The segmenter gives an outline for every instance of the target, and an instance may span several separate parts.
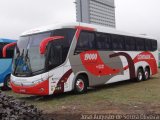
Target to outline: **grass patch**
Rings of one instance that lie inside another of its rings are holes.
[[[160,83],[159,74],[147,81],[139,82],[132,82],[128,81],[112,84],[99,87],[92,89],[89,90],[87,94],[79,95],[75,95],[71,93],[66,93],[58,95],[48,96],[44,97],[30,96],[26,95],[16,94],[11,91],[7,91],[6,94],[12,95],[16,98],[21,100],[25,100],[28,103],[36,105],[39,108],[43,110],[43,109],[52,112],[50,111],[55,111],[65,106],[75,106],[87,108],[91,109],[101,104],[101,106],[111,104],[119,105],[124,104],[128,105],[145,104],[151,104],[149,103],[155,104],[159,104],[160,98],[160,93],[159,95],[160,87]]]

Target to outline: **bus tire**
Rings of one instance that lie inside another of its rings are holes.
[[[10,81],[10,75],[9,75],[5,78],[4,83],[3,90],[11,90]]]
[[[74,93],[78,94],[82,94],[87,92],[87,86],[88,88],[87,82],[87,78],[82,75],[80,75],[76,78],[74,86]]]
[[[149,80],[150,78],[150,70],[147,66],[145,69],[144,76],[145,80]]]
[[[136,80],[138,82],[140,82],[144,80],[144,73],[143,68],[139,68],[137,71],[137,75]]]

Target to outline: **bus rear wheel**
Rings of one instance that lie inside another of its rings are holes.
[[[149,80],[150,78],[150,72],[149,68],[146,68],[144,74],[145,80]]]
[[[138,82],[142,82],[140,81],[144,80],[144,72],[142,68],[139,68],[137,71],[137,76],[136,81]]]
[[[9,75],[5,78],[4,83],[3,91],[4,90],[11,90],[10,79],[10,75]]]
[[[84,76],[80,75],[76,78],[74,88],[74,92],[77,94],[82,94],[87,92],[87,80]]]

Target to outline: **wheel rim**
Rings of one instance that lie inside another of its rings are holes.
[[[142,73],[140,72],[139,71],[138,76],[139,81],[141,81],[143,77]]]
[[[149,78],[149,74],[148,71],[145,71],[145,78],[148,79]]]
[[[78,79],[76,83],[76,88],[77,86],[78,91],[83,91],[84,87],[84,83],[82,79]]]

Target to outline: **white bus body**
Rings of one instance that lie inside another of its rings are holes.
[[[87,87],[100,85],[122,81],[132,79],[137,79],[138,81],[145,80],[149,79],[151,75],[155,75],[158,71],[157,67],[158,63],[158,58],[157,41],[152,38],[144,36],[131,34],[118,31],[114,29],[95,25],[80,23],[70,23],[72,24],[54,25],[31,30],[26,32],[22,34],[16,45],[14,58],[13,63],[13,69],[11,77],[11,82],[12,90],[17,93],[25,94],[42,95],[49,95],[59,93],[67,92],[73,90],[78,93],[83,93],[87,91]]]

